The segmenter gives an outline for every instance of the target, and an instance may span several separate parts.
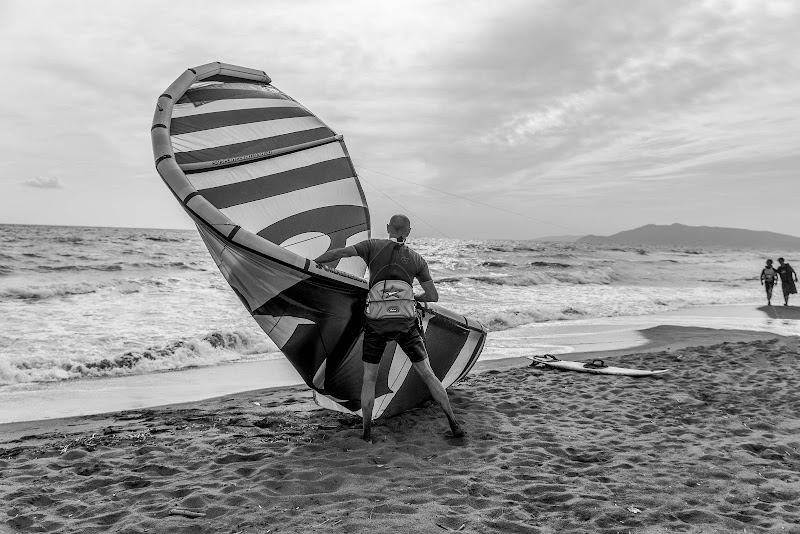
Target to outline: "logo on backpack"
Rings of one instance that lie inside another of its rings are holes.
[[[373,320],[382,319],[409,319],[417,317],[412,286],[403,280],[384,280],[376,283],[369,291],[365,313],[366,317]]]

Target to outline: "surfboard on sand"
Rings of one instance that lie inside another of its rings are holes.
[[[607,366],[601,359],[596,359],[589,362],[566,361],[560,360],[554,356],[548,354],[541,356],[528,356],[535,363],[531,365],[541,364],[560,369],[597,374],[604,374],[628,376],[651,376],[661,374],[667,372],[667,369],[659,370],[644,370]]]

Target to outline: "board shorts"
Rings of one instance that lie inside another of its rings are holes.
[[[379,364],[386,346],[389,341],[396,341],[397,343],[413,363],[418,363],[424,361],[428,356],[420,330],[416,323],[407,331],[383,333],[379,333],[372,329],[369,324],[365,324],[365,328],[363,341],[362,360],[367,363],[375,364]]]

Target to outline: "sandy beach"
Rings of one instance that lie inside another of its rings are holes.
[[[606,358],[616,366],[670,370],[662,376],[645,378],[605,376],[540,368],[523,359],[500,360],[479,365],[471,375],[450,390],[452,402],[468,433],[464,439],[453,439],[439,408],[432,404],[377,423],[374,444],[361,442],[359,418],[319,409],[304,387],[295,386],[242,393],[193,403],[99,415],[0,425],[0,493],[5,502],[0,532],[191,532],[196,533],[339,532],[800,532],[800,414],[798,361],[800,338],[763,333],[660,326],[647,331],[650,344],[635,349],[587,355],[584,359]]]

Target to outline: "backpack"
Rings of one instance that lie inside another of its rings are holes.
[[[388,278],[377,282],[370,288],[366,302],[365,315],[369,321],[378,321],[388,332],[395,329],[400,330],[409,328],[416,319],[416,302],[414,298],[412,286],[404,280],[392,278],[396,254],[402,245],[396,245],[393,251],[388,265],[389,271]]]

